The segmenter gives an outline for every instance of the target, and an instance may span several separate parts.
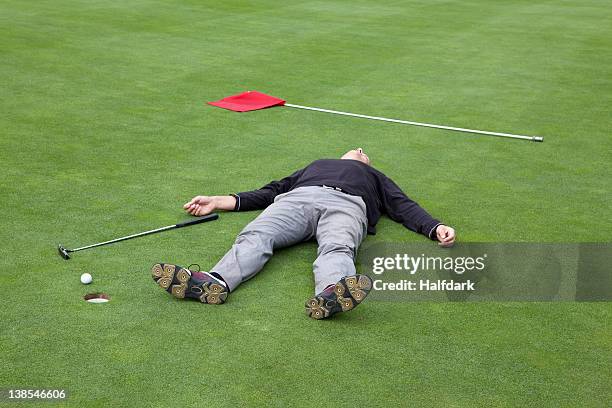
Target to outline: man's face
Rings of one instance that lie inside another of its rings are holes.
[[[358,149],[351,150],[344,154],[341,158],[342,159],[355,160],[360,161],[368,165],[370,164],[370,160],[368,156],[364,153],[362,148],[356,148]]]

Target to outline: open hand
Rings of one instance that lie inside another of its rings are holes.
[[[453,245],[455,241],[455,230],[451,227],[444,225],[439,225],[436,230],[437,238],[439,242],[439,245],[445,247],[449,247]]]
[[[184,209],[190,214],[196,216],[203,216],[211,213],[216,209],[215,198],[207,196],[196,196],[190,201],[184,205]]]

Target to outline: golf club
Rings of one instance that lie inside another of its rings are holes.
[[[114,243],[164,231],[177,228],[180,228],[214,220],[218,219],[218,214],[213,213],[208,215],[196,218],[196,219],[183,222],[147,231],[126,236],[103,242],[93,244],[73,249],[69,249],[60,244],[58,247],[58,252],[61,257],[66,260],[72,259],[70,253],[84,250]]]

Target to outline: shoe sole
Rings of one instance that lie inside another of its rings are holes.
[[[305,309],[306,314],[310,317],[317,320],[328,318],[339,312],[344,312],[352,310],[366,298],[372,288],[372,279],[366,275],[355,275],[340,279],[336,284],[334,290],[335,299],[328,299],[318,295],[310,299],[306,302]]]
[[[158,263],[153,266],[151,271],[153,278],[159,286],[177,298],[182,299],[186,297],[198,299],[200,302],[210,304],[220,304],[224,303],[228,295],[228,291],[223,285],[212,282],[191,282],[192,274],[189,270],[173,264],[164,264]]]

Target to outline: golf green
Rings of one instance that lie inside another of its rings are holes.
[[[603,407],[612,405],[612,340],[610,303],[546,302],[448,303],[371,301],[333,319],[317,322],[304,316],[304,302],[313,293],[312,264],[317,252],[313,242],[279,251],[259,275],[233,292],[222,307],[177,300],[158,289],[148,271],[156,261],[211,268],[258,212],[222,213],[217,221],[76,253],[66,262],[56,254],[59,242],[71,248],[187,220],[181,205],[197,194],[218,195],[253,189],[320,158],[334,158],[355,147],[363,147],[376,167],[388,175],[433,215],[456,228],[459,242],[609,242],[612,230],[610,110],[612,106],[612,12],[607,1],[284,1],[3,1],[0,5],[0,162],[2,211],[0,277],[0,389],[65,389],[69,398],[40,406],[96,407],[245,406]],[[208,106],[205,102],[249,90],[257,90],[303,105],[431,123],[545,137],[542,144],[378,122],[280,107],[240,114]],[[424,238],[383,217],[369,243],[426,242]],[[94,290],[110,294],[110,303],[90,304],[81,298]],[[84,287],[78,277],[91,272],[94,283]]]

